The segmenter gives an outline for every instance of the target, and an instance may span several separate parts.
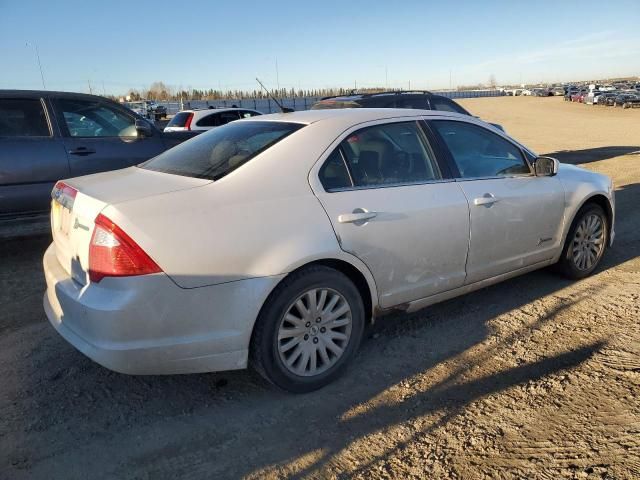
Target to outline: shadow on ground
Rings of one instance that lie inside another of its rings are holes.
[[[467,373],[521,338],[553,321],[563,310],[593,294],[593,290],[560,302],[530,325],[495,343],[474,349],[491,335],[490,321],[573,284],[546,271],[535,272],[410,315],[393,315],[382,319],[368,331],[368,337],[349,371],[341,380],[318,392],[302,396],[288,395],[266,386],[250,372],[158,377],[132,377],[104,370],[65,343],[46,323],[41,308],[42,283],[40,260],[48,238],[3,243],[0,259],[3,265],[11,258],[10,270],[1,274],[2,305],[9,305],[9,319],[2,318],[3,341],[12,342],[11,332],[23,321],[32,336],[13,360],[17,371],[3,387],[0,444],[13,476],[29,478],[85,478],[91,471],[95,478],[176,478],[187,476],[231,479],[307,456],[311,459],[297,476],[315,475],[344,449],[362,437],[428,414],[440,414],[440,420],[402,440],[394,449],[441,426],[476,399],[581,364],[603,346],[599,342],[582,345],[577,349],[467,381]],[[640,235],[634,227],[639,221],[640,183],[621,187],[617,193],[618,214],[616,247],[607,253],[600,270],[612,268],[640,255]],[[403,381],[411,385],[412,396],[395,401],[378,401]],[[455,368],[443,379],[434,370],[444,361],[454,361]],[[420,383],[415,379],[426,374],[433,381]],[[384,451],[359,470],[388,454]],[[464,354],[464,362],[456,361]]]
[[[601,147],[578,150],[563,150],[543,154],[555,158],[562,163],[577,164],[585,164],[627,155],[637,155],[640,159],[640,146],[611,146],[607,147]]]

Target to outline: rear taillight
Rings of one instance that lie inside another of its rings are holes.
[[[78,191],[74,188],[68,185],[62,181],[58,181],[55,185],[51,193],[52,198],[62,205],[70,210],[72,210]]]
[[[92,282],[98,282],[105,277],[115,277],[143,275],[162,272],[161,268],[119,227],[104,215],[99,214],[96,219],[89,250],[89,277]]]
[[[191,125],[194,115],[194,113],[189,113],[189,114],[185,122],[184,128],[187,130],[191,130]]]

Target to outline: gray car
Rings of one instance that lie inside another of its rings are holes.
[[[0,222],[7,219],[24,218],[48,212],[51,199],[51,190],[57,180],[126,167],[140,163],[195,135],[191,132],[166,134],[162,132],[150,123],[117,103],[102,97],[76,93],[16,90],[0,90]]]

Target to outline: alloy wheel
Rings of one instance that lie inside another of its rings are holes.
[[[604,239],[605,235],[604,228],[604,224],[600,216],[596,214],[591,214],[585,216],[580,222],[575,232],[572,244],[572,257],[574,265],[580,270],[584,271],[592,268],[598,261],[604,248]]]
[[[280,359],[287,370],[296,375],[303,376],[314,376],[322,373],[335,365],[342,356],[349,343],[352,329],[352,313],[351,308],[345,297],[335,290],[328,288],[314,288],[303,293],[290,304],[280,322],[277,335],[277,348]]]

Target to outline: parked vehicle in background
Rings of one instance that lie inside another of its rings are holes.
[[[471,116],[473,115],[457,103],[451,99],[428,91],[394,91],[390,92],[368,93],[326,97],[315,103],[310,110],[356,108],[399,108],[429,110],[447,111]],[[491,123],[494,127],[504,131],[502,126],[497,124]]]
[[[622,106],[623,108],[627,108],[632,105],[640,98],[637,93],[633,93],[626,91],[628,92],[622,92],[615,96],[613,105],[617,107],[618,106]]]
[[[166,107],[162,105],[158,105],[155,101],[146,100],[144,101],[136,101],[124,102],[124,105],[135,113],[145,118],[158,121],[167,117],[167,111]]]
[[[524,89],[521,91],[521,95],[524,96],[531,96],[533,92],[529,89]]]
[[[541,97],[545,97],[549,96],[549,91],[546,89],[537,88],[532,90],[532,96]]]
[[[259,111],[242,108],[209,108],[207,109],[200,109],[184,110],[177,113],[170,121],[164,129],[165,132],[188,131],[204,131],[227,124],[228,123],[243,118],[247,118],[262,115]]]
[[[564,96],[565,94],[565,89],[562,87],[554,87],[551,91],[552,95],[557,96]]]
[[[120,104],[102,97],[76,93],[46,91],[0,90],[0,199],[0,220],[42,213],[49,209],[51,189],[57,180],[126,167],[142,162],[189,138],[195,134],[163,134],[146,120]]]
[[[355,356],[367,322],[375,316],[396,310],[409,312],[554,263],[566,277],[577,279],[591,275],[614,238],[613,182],[604,175],[533,154],[511,138],[470,115],[438,111],[363,108],[307,111],[260,116],[226,124],[164,153],[138,167],[72,179],[56,184],[51,208],[53,242],[43,257],[47,291],[44,300],[45,313],[58,333],[87,356],[110,369],[129,374],[168,374],[240,369],[250,365],[275,385],[293,392],[310,392],[335,380]]]

